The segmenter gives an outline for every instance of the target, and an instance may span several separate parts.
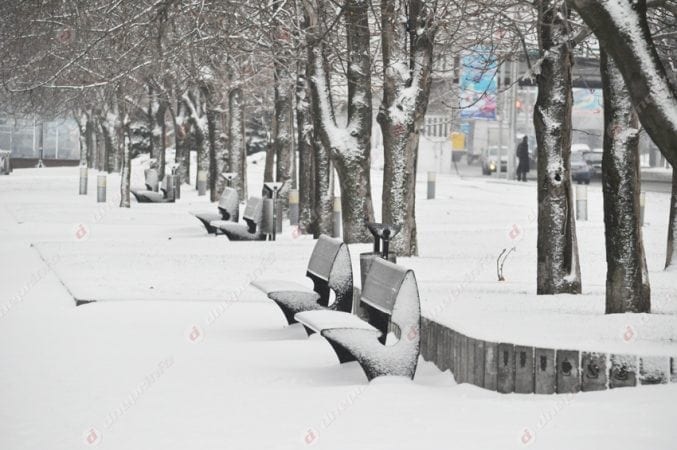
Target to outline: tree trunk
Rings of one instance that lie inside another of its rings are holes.
[[[677,95],[667,76],[666,71],[659,57],[650,32],[646,16],[647,0],[567,0],[568,4],[576,10],[595,34],[602,47],[614,61],[623,61],[618,67],[628,88],[640,121],[653,141],[673,167],[677,166]]]
[[[399,224],[403,227],[393,240],[391,248],[399,255],[410,256],[417,254],[415,207],[416,174],[419,139],[419,130],[422,126],[429,97],[431,83],[434,31],[431,26],[431,15],[421,0],[383,0],[382,5],[382,42],[384,82],[382,104],[377,118],[381,127],[384,145],[384,179],[382,205],[384,223]]]
[[[87,160],[87,164],[89,168],[94,168],[94,165],[97,159],[96,154],[95,127],[93,120],[93,115],[91,112],[88,116],[88,120],[85,129],[85,144],[87,149],[86,156]]]
[[[573,54],[568,41],[568,15],[564,7],[558,7],[552,0],[538,0],[537,4],[539,16],[539,41],[543,58],[537,79],[538,95],[534,111],[534,123],[538,147],[538,185],[537,294],[544,295],[566,293],[581,294],[581,281],[574,215],[570,168],[572,92],[572,75]]]
[[[84,111],[79,114],[74,114],[73,117],[78,127],[79,135],[80,157],[80,165],[85,165],[89,167],[90,163],[89,154],[90,156],[91,151],[88,144],[87,138],[88,126],[90,121],[88,116]]]
[[[129,208],[130,206],[131,163],[130,132],[129,128],[130,120],[125,101],[122,88],[118,86],[118,99],[117,103],[118,119],[117,121],[119,126],[118,131],[119,135],[120,157],[121,166],[120,170],[121,174],[120,193],[120,207]]]
[[[193,129],[197,154],[197,167],[196,176],[199,177],[199,173],[203,171],[209,172],[209,154],[208,131],[208,126],[206,114],[207,95],[204,89],[197,89],[190,90],[183,96],[184,102],[189,112],[188,119]],[[197,190],[197,178],[195,184]],[[190,158],[189,153],[186,157]]]
[[[639,133],[637,116],[634,111],[625,83],[613,60],[602,50],[601,55],[601,72],[603,85],[605,126],[603,164],[603,185],[607,270],[606,293],[606,313],[650,312],[650,289],[642,237],[642,227],[640,221],[640,206]]]
[[[296,102],[297,144],[299,159],[299,229],[304,233],[314,233],[313,209],[315,202],[315,183],[313,157],[312,127],[312,117],[310,111],[310,105],[307,97],[306,70],[307,65],[299,59],[297,73]]]
[[[275,26],[275,37],[273,41],[274,61],[274,115],[272,133],[272,141],[276,158],[275,181],[285,183],[283,188],[279,191],[278,196],[282,204],[283,214],[288,215],[288,192],[291,187],[293,171],[293,151],[292,147],[293,127],[293,89],[294,81],[290,69],[292,59],[288,50],[284,45],[284,41],[289,40],[290,34],[285,30],[283,24]],[[285,2],[277,2],[273,7],[274,13],[285,7]]]
[[[316,2],[307,1],[304,5],[309,25],[306,35],[309,51],[308,55],[309,63],[313,65],[314,76],[309,79],[314,115],[318,116],[316,130],[319,134],[324,147],[331,149],[331,157],[337,172],[341,189],[343,240],[347,243],[372,242],[372,237],[364,223],[374,221],[370,181],[370,146],[372,115],[371,94],[371,62],[369,45],[370,33],[368,18],[368,3],[360,0],[347,0],[345,8],[348,55],[347,73],[348,89],[348,114],[346,127],[338,127],[335,118],[324,54],[320,51],[322,35],[320,28],[320,9]],[[322,170],[320,161],[316,160],[317,168]]]
[[[672,266],[674,268],[677,261],[677,168],[673,165],[672,172],[673,170],[672,183],[672,192],[670,206],[670,213],[668,231],[666,265],[666,269]]]
[[[156,159],[158,166],[158,171],[160,179],[164,179],[165,174],[166,158],[165,143],[166,125],[165,116],[168,105],[166,100],[160,99],[157,90],[151,86],[149,89],[149,96],[150,98],[148,116],[150,124],[151,140],[150,139],[151,149],[151,157]]]
[[[178,98],[177,102],[176,111],[171,110],[173,117],[175,148],[175,164],[178,166],[177,171],[182,183],[189,182],[190,164],[190,158],[185,145],[186,136],[188,132],[187,129],[188,125],[185,119],[185,106],[182,100]]]
[[[228,129],[229,161],[230,170],[237,174],[234,187],[237,189],[240,199],[246,199],[247,193],[247,170],[246,150],[245,133],[244,106],[241,87],[235,87],[230,90],[228,98],[229,100],[228,111]]]

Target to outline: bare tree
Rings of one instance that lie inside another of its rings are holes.
[[[603,164],[603,182],[607,267],[606,296],[606,313],[650,312],[650,288],[642,238],[639,197],[640,193],[639,148],[639,137],[638,120],[630,99],[629,93],[614,61],[604,52],[601,52],[601,72],[603,81],[605,126]]]
[[[538,95],[534,110],[534,123],[538,145],[538,240],[537,294],[581,293],[581,281],[574,215],[570,168],[572,91],[572,70],[573,58],[568,21],[569,15],[567,8],[556,0],[540,0],[536,2],[538,10],[539,44],[541,52],[540,68],[537,75]]]

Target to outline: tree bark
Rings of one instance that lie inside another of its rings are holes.
[[[563,6],[557,7],[556,2],[549,0],[538,0],[539,40],[542,57],[540,72],[537,76],[538,95],[534,111],[534,123],[538,147],[538,185],[537,294],[544,295],[566,293],[581,294],[581,281],[574,215],[570,168],[572,92],[572,74],[573,54],[568,41],[568,14]]]
[[[209,172],[209,152],[207,111],[207,98],[208,94],[206,89],[199,88],[195,88],[184,94],[183,99],[189,113],[187,118],[193,129],[197,154],[197,177],[201,171]],[[195,184],[197,190],[197,178]],[[186,157],[190,158],[189,153]]]
[[[167,101],[160,98],[156,88],[149,84],[149,96],[150,100],[148,114],[150,125],[151,138],[150,142],[151,146],[151,157],[156,159],[158,166],[158,171],[160,179],[164,179],[165,174],[166,158],[165,140],[166,128],[165,114],[168,106]]]
[[[241,87],[234,87],[229,91],[228,120],[228,125],[229,165],[231,171],[237,173],[234,187],[237,189],[240,199],[247,199],[247,185],[246,170],[247,166],[246,153],[244,107]]]
[[[666,269],[677,264],[677,168],[673,165],[672,172],[673,170],[672,183],[672,192],[670,206],[670,212],[668,230],[666,262]]]
[[[371,93],[371,80],[370,33],[368,15],[369,3],[362,0],[346,0],[345,10],[348,56],[347,70],[348,92],[348,114],[346,127],[337,127],[331,97],[326,66],[318,46],[322,36],[319,26],[319,8],[316,2],[307,0],[304,5],[309,21],[306,37],[309,49],[309,63],[313,63],[315,75],[310,81],[310,85],[315,115],[319,112],[320,120],[318,132],[325,147],[331,149],[331,157],[338,175],[341,191],[343,239],[346,243],[372,242],[372,237],[365,224],[374,220],[370,180],[370,145],[372,116]]]
[[[315,202],[315,183],[313,158],[312,125],[312,119],[310,111],[310,105],[307,96],[306,70],[307,65],[300,57],[297,66],[296,107],[296,122],[297,144],[299,159],[298,163],[299,169],[299,228],[302,233],[314,233],[313,224],[313,210]]]
[[[623,61],[618,67],[628,88],[640,121],[653,141],[673,167],[677,166],[677,95],[667,76],[666,71],[659,57],[650,32],[646,16],[647,0],[567,0],[568,4],[576,10],[595,34],[602,47],[614,61]]]
[[[650,312],[650,288],[642,237],[642,226],[640,222],[640,200],[639,139],[638,120],[623,79],[615,63],[603,50],[601,56],[601,73],[603,85],[605,126],[603,164],[603,188],[607,269],[606,292],[606,313]]]
[[[384,179],[382,205],[383,222],[402,225],[401,229],[392,242],[391,247],[397,254],[405,256],[417,255],[415,204],[416,172],[420,129],[423,123],[430,93],[434,34],[435,30],[431,26],[432,16],[422,0],[383,0],[382,5],[382,41],[384,84],[381,106],[377,119],[381,127],[384,145]]]
[[[176,102],[176,111],[170,110],[173,117],[174,134],[175,156],[175,164],[178,166],[177,171],[182,183],[189,182],[190,164],[190,158],[186,148],[185,143],[188,131],[188,124],[185,118],[185,106],[180,98]]]
[[[120,193],[120,207],[130,208],[131,160],[130,137],[129,127],[130,119],[124,97],[124,91],[122,87],[118,87],[117,98],[118,126],[119,142],[121,159],[121,165],[120,170],[121,174]]]
[[[293,171],[293,151],[292,147],[293,125],[293,89],[294,81],[290,69],[292,59],[288,49],[282,43],[290,37],[282,24],[278,24],[275,28],[275,35],[273,40],[274,62],[274,116],[272,132],[272,138],[273,150],[276,156],[275,165],[275,181],[285,183],[283,187],[278,193],[278,197],[283,206],[283,214],[288,215],[288,192],[291,187]],[[275,12],[284,7],[285,2],[277,2],[273,8]]]

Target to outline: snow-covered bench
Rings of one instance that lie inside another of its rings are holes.
[[[262,218],[262,199],[258,197],[252,197],[248,199],[243,215],[244,224],[225,220],[215,220],[210,222],[210,226],[215,228],[217,233],[220,231],[227,236],[229,240],[262,240],[266,237],[261,232],[260,226]]]
[[[420,304],[418,290],[414,272],[380,258],[376,257],[370,268],[360,299],[369,316],[369,322],[365,322],[355,315],[346,312],[328,311],[309,311],[296,314],[295,319],[306,327],[321,334],[331,344],[341,363],[355,360],[359,362],[369,380],[379,376],[390,375],[414,377],[420,349]],[[385,339],[390,327],[398,338],[396,343],[385,345]]]
[[[217,206],[219,213],[199,212],[200,213],[192,212],[190,213],[199,220],[205,227],[209,234],[217,234],[218,229],[210,224],[213,221],[226,221],[237,222],[239,214],[239,197],[236,189],[226,187],[222,193]]]
[[[339,240],[333,239],[325,235],[321,235],[318,240],[311,255],[307,269],[306,276],[312,280],[314,285],[312,290],[298,283],[282,280],[257,280],[250,283],[262,291],[279,306],[289,324],[295,323],[294,315],[300,312],[314,310],[328,310],[332,312],[342,311],[349,314],[352,308],[353,286],[352,268],[348,246]],[[334,291],[335,297],[334,302],[330,304],[330,291]]]
[[[146,189],[131,189],[131,192],[139,203],[161,203],[170,202],[174,200],[168,200],[165,193],[159,193],[159,181],[157,169],[152,168],[145,170],[145,185]]]

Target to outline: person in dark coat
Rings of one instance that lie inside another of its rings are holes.
[[[524,136],[522,142],[518,146],[516,151],[516,155],[519,159],[519,163],[517,169],[517,181],[527,181],[527,174],[529,171],[529,151],[528,140],[527,136]]]

